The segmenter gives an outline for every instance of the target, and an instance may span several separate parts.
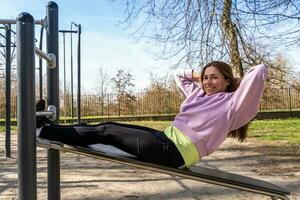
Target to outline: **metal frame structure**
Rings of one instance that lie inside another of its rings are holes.
[[[11,28],[11,24],[4,24],[4,27],[0,27],[1,29],[5,29],[5,36],[1,34],[0,35],[2,37],[5,39],[5,45],[0,44],[0,47],[5,47],[5,97],[5,147],[5,154],[7,158],[11,157],[11,100],[11,51],[11,47],[16,47],[15,43],[11,42],[11,33],[16,34]]]
[[[71,61],[70,59],[71,65],[71,115],[72,119],[74,117],[74,113],[73,92],[73,46],[72,34],[76,33],[78,35],[77,58],[77,72],[78,70],[77,82],[78,86],[77,91],[78,89],[77,96],[77,123],[80,124],[81,120],[81,73],[80,75],[81,67],[81,25],[73,22],[71,24],[71,30],[59,30],[59,32],[63,34],[63,49],[64,79],[64,100],[65,114],[66,112],[66,95],[65,97],[66,89],[66,66],[65,45],[65,34],[70,34],[71,44],[70,42],[71,50],[70,52],[71,56]],[[72,30],[72,25],[76,26],[77,30]]]
[[[11,20],[1,21],[6,23],[17,24],[17,66],[18,88],[17,92],[19,97],[17,102],[18,112],[18,176],[19,180],[18,185],[18,189],[19,199],[29,200],[33,200],[37,199],[36,166],[36,142],[35,131],[36,127],[35,120],[36,116],[35,109],[35,61],[34,57],[36,49],[34,42],[34,37],[35,33],[34,28],[34,24],[38,22],[38,24],[47,24],[46,29],[47,27],[47,55],[38,49],[37,51],[41,57],[47,59],[49,55],[55,55],[56,61],[56,68],[52,67],[51,62],[48,62],[47,75],[47,93],[48,95],[47,102],[57,108],[56,114],[57,118],[53,123],[58,125],[59,119],[59,72],[58,39],[58,5],[54,2],[48,2],[46,13],[46,21],[38,21],[34,21],[33,17],[27,13],[21,13],[15,21]],[[48,155],[48,199],[60,199],[60,178],[59,151],[54,149],[49,149],[47,153]]]
[[[0,44],[0,46],[5,48],[5,65],[6,65],[5,69],[6,73],[5,80],[5,116],[5,153],[6,157],[11,157],[11,100],[11,63],[11,47],[16,47],[15,43],[11,42],[11,33],[16,34],[16,32],[12,30],[11,25],[16,25],[17,21],[13,19],[0,19],[0,23],[5,26],[0,28],[5,30],[5,35],[1,34],[0,35],[5,39],[6,45]],[[47,23],[46,18],[39,20],[34,20],[34,24],[41,25],[40,36],[39,48],[35,46],[35,52],[39,58],[39,67],[36,69],[39,69],[39,99],[43,99],[43,94],[42,61],[43,59],[47,61],[50,68],[55,68],[56,64],[56,55],[51,53],[46,54],[42,51],[43,43],[43,36],[44,28],[47,28]],[[78,71],[80,72],[81,64],[81,47],[81,25],[73,22],[71,24],[71,30],[60,30],[59,32],[67,33],[71,33],[71,42],[72,42],[72,34],[74,33],[78,33],[78,46],[77,53],[78,57],[77,59]],[[80,73],[79,73],[77,81],[78,83],[77,103],[78,101],[77,108],[78,111],[77,116],[77,123],[79,124],[81,120],[81,92]],[[73,62],[72,47],[72,43],[71,44],[71,69],[72,107],[72,117],[74,117],[73,112]],[[76,26],[78,30],[72,30],[72,25]],[[65,69],[65,62],[64,67]]]

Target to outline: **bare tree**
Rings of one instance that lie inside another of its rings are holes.
[[[114,91],[116,91],[117,94],[121,94],[130,93],[132,92],[132,89],[134,86],[133,82],[132,84],[133,79],[133,75],[129,72],[131,71],[125,71],[125,69],[120,69],[116,72],[118,73],[111,79],[113,85]]]
[[[151,81],[150,85],[146,88],[145,87],[145,91],[142,96],[138,99],[140,107],[144,108],[143,109],[143,112],[147,113],[156,114],[176,113],[178,110],[179,106],[183,100],[183,97],[177,86],[175,86],[175,82],[174,80],[170,81],[168,80],[167,76],[154,76],[151,72],[150,77],[150,81]]]
[[[297,77],[296,73],[292,71],[290,65],[291,67],[290,61],[286,57],[281,54],[280,54],[276,56],[271,60],[271,64],[272,68],[269,71],[269,80],[268,78],[269,87],[274,88],[274,87],[281,88],[285,88],[289,86],[291,86],[297,89],[297,85],[300,81],[299,77]]]
[[[109,82],[110,79],[108,74],[106,70],[104,72],[103,68],[100,67],[99,70],[99,86],[101,108],[101,114],[104,115],[104,101],[106,93],[107,93]]]
[[[292,0],[239,0],[235,1],[229,0],[159,0],[148,0],[144,1],[128,0],[124,2],[127,16],[123,23],[131,27],[137,27],[132,34],[135,38],[142,39],[148,39],[155,42],[155,45],[161,44],[163,50],[158,56],[163,59],[177,58],[176,66],[185,63],[194,66],[198,64],[201,66],[212,60],[227,60],[232,64],[236,73],[242,76],[244,69],[263,60],[268,62],[270,57],[273,55],[274,49],[285,48],[292,45],[299,45],[300,39],[300,28],[299,24],[300,14],[300,1]]]
[[[118,73],[111,79],[113,86],[113,88],[117,95],[118,107],[118,112],[120,116],[121,110],[123,110],[125,112],[129,111],[129,112],[133,113],[133,104],[136,100],[136,98],[133,94],[132,96],[133,91],[132,90],[134,86],[133,82],[132,84],[133,79],[133,75],[129,72],[131,71],[125,71],[124,69],[120,69],[116,72]]]
[[[99,70],[99,90],[101,98],[103,98],[108,89],[109,82],[110,78],[106,70],[102,70],[104,69],[100,67]]]

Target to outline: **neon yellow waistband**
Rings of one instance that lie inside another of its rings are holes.
[[[185,165],[187,167],[191,166],[197,163],[200,159],[199,153],[198,152],[195,146],[190,140],[190,139],[186,136],[178,129],[174,126],[170,126],[166,128],[164,132],[167,137],[174,142],[174,143],[184,159]]]

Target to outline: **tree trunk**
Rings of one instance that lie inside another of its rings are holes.
[[[229,46],[229,50],[231,61],[235,75],[242,77],[244,74],[239,50],[238,45],[237,33],[236,26],[231,20],[231,12],[232,0],[224,0],[224,5],[223,12],[221,20],[222,28],[225,35],[225,38],[228,42]]]

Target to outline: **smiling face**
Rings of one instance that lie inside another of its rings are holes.
[[[226,79],[222,73],[215,67],[214,66],[210,66],[205,69],[202,79],[202,86],[205,92],[208,96],[220,92],[225,92],[227,91],[227,87],[230,83],[229,79]]]

